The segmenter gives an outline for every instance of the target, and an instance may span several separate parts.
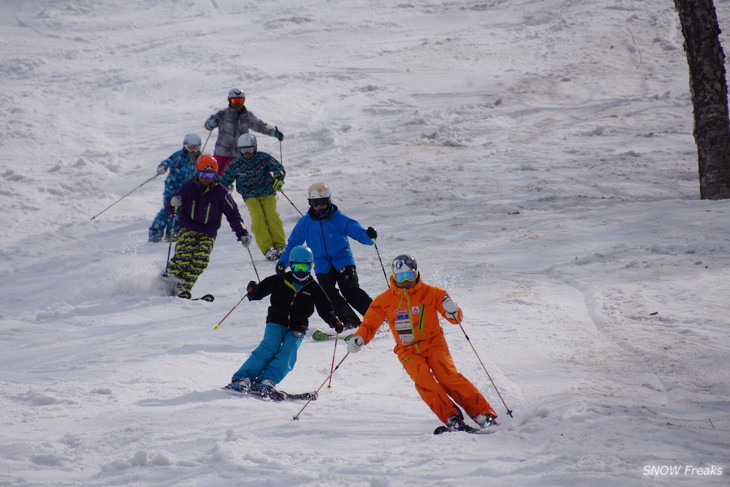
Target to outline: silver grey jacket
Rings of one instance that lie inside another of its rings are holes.
[[[247,133],[251,130],[268,135],[273,128],[257,118],[252,112],[247,110],[245,107],[239,112],[229,106],[213,115],[207,120],[216,119],[218,130],[218,135],[215,147],[214,154],[227,157],[236,157],[240,156],[237,146],[238,139],[242,133]]]

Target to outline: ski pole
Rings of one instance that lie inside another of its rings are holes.
[[[339,362],[333,369],[328,376],[320,386],[314,393],[312,397],[308,400],[297,414],[293,418],[294,420],[298,420],[300,415],[303,411],[318,393],[344,361],[348,357],[351,352],[347,352]]]
[[[107,207],[103,210],[97,214],[91,217],[91,220],[93,220],[100,215],[106,211],[137,190],[143,186],[159,176],[159,174],[155,174],[155,175],[148,179],[132,190]]]
[[[215,325],[214,324],[214,329],[217,330],[223,322],[237,307],[248,295],[248,293],[245,293],[239,301],[220,321],[220,322]]]
[[[202,148],[201,149],[200,154],[202,154],[203,153],[212,134],[212,130],[208,132],[210,133],[209,134]]]
[[[283,164],[283,157],[282,144],[282,140],[279,140],[280,150],[280,158],[279,162]],[[275,129],[277,133],[278,131],[278,126],[275,126]]]
[[[250,247],[247,247],[248,252],[254,269],[255,273],[257,277],[257,281],[260,282],[260,277],[257,270],[254,259],[251,252]]]
[[[487,370],[483,362],[479,356],[469,337],[463,327],[460,320],[456,319],[457,323],[464,334],[467,340],[490,381],[507,411],[507,414],[511,417],[513,417],[512,410],[510,410],[504,400],[491,376]]]
[[[387,274],[384,267],[383,263],[377,244],[373,238],[373,244],[375,248],[377,256],[381,266],[384,276],[386,280],[386,285],[389,286],[389,282]]]
[[[331,370],[329,378],[329,382],[327,388],[328,389],[332,389],[331,383],[332,381],[332,375],[334,371],[335,357],[336,355],[337,343],[339,339],[340,334],[338,332],[335,337],[335,340],[333,353],[331,366]]]
[[[298,208],[285,193],[283,190],[278,191],[285,197],[300,215],[301,216],[303,216],[302,212],[298,209]]]
[[[170,234],[170,238],[167,257],[166,267],[166,269],[169,264],[171,252],[172,245],[173,241],[173,236],[171,232]],[[174,227],[177,220],[177,215],[178,207],[175,207],[174,212],[173,218],[171,224],[171,231]]]

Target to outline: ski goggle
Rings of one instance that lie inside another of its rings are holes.
[[[245,97],[232,97],[234,98],[229,98],[229,102],[232,104],[243,104],[245,101]]]
[[[312,265],[311,263],[303,262],[298,262],[294,263],[290,263],[290,266],[293,272],[306,272],[306,273],[310,272]]]
[[[218,174],[214,172],[198,171],[197,176],[202,179],[214,179],[217,175]]]
[[[256,148],[252,146],[247,146],[249,147],[239,147],[239,150],[242,155],[245,154],[252,154],[256,152]]]
[[[398,272],[394,273],[394,277],[395,281],[401,283],[407,281],[413,281],[415,280],[417,276],[417,272],[415,271],[406,271],[402,272]]]
[[[311,207],[324,206],[325,206],[329,203],[329,198],[316,198],[312,199],[309,199],[309,203]]]
[[[196,144],[197,145],[185,145],[185,147],[184,147],[187,152],[192,152],[196,153],[200,152],[201,146]]]

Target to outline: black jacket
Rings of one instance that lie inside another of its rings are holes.
[[[261,281],[253,292],[248,293],[249,300],[260,300],[271,294],[267,317],[267,322],[273,322],[296,332],[306,332],[308,328],[309,318],[314,312],[315,306],[319,316],[333,329],[339,321],[336,315],[332,304],[328,297],[317,281],[310,277],[297,292],[294,284],[299,282],[293,277],[291,271],[283,274],[274,274]]]

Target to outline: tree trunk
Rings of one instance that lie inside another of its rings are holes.
[[[694,136],[698,150],[700,193],[702,199],[723,199],[730,198],[730,123],[728,119],[727,88],[724,64],[725,58],[719,39],[720,32],[713,0],[673,0],[679,16],[685,41],[684,47],[689,66],[690,89],[694,110]]]

